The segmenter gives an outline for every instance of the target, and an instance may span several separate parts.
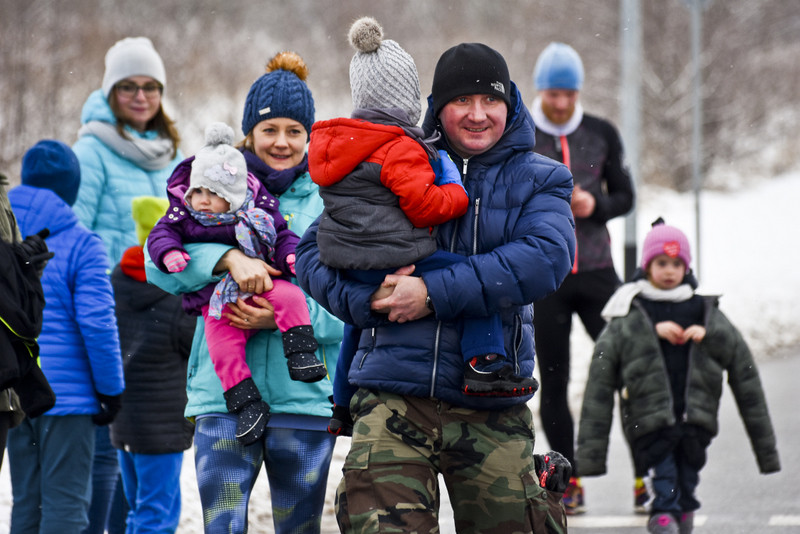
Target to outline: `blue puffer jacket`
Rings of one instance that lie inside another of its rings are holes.
[[[569,206],[573,182],[566,166],[534,153],[534,123],[512,83],[512,103],[504,135],[490,151],[464,161],[451,150],[443,136],[440,142],[461,169],[471,205],[464,217],[438,226],[438,247],[471,257],[468,261],[422,275],[437,314],[405,324],[388,323],[383,316],[370,312],[369,297],[376,288],[348,281],[320,262],[316,245],[316,225],[312,226],[298,244],[296,265],[300,286],[342,320],[365,329],[348,376],[351,384],[404,395],[433,397],[461,406],[478,409],[500,409],[529,400],[530,396],[511,398],[484,398],[467,396],[460,392],[464,370],[457,319],[463,316],[486,316],[498,312],[503,319],[506,350],[522,375],[531,376],[534,368],[534,350],[531,302],[555,291],[571,268],[575,246],[574,224]],[[424,126],[427,134],[439,126],[432,115],[430,103]]]
[[[131,212],[131,202],[134,197],[145,195],[166,198],[166,182],[175,166],[183,159],[180,151],[165,168],[153,171],[148,171],[110,149],[106,144],[93,135],[83,135],[72,147],[79,161],[81,170],[81,181],[77,199],[73,208],[80,221],[89,229],[97,233],[105,244],[110,263],[115,266],[129,247],[139,245]],[[90,95],[82,108],[81,125],[94,120],[116,125],[116,118],[100,89]],[[126,133],[133,138],[155,139],[158,135],[154,130],[141,133],[127,126]]]
[[[21,185],[11,190],[8,195],[19,224],[22,235],[31,235],[47,227],[51,234],[46,240],[48,247],[56,255],[48,262],[41,279],[46,303],[43,316],[43,327],[39,339],[41,367],[56,395],[56,405],[45,414],[55,416],[98,413],[100,407],[94,392],[112,396],[122,393],[124,386],[123,371],[111,283],[108,274],[109,267],[104,245],[99,237],[82,226],[69,206],[50,190]]]

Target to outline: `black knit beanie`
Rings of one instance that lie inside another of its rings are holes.
[[[491,94],[503,99],[510,108],[511,104],[510,91],[510,77],[507,65],[502,55],[493,49],[481,43],[462,43],[451,48],[444,52],[437,63],[433,79],[432,90],[434,116],[438,116],[444,106],[457,96],[472,94]]]

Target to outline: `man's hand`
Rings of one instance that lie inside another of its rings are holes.
[[[413,265],[400,268],[392,274],[386,276],[379,289],[373,294],[372,299],[371,309],[380,313],[387,313],[389,321],[401,323],[418,319],[426,316],[432,312],[424,305],[428,294],[423,278],[408,276],[415,270]]]
[[[582,189],[579,185],[575,185],[573,191],[571,203],[571,208],[574,216],[578,218],[587,218],[591,216],[595,210],[596,200],[592,194]]]

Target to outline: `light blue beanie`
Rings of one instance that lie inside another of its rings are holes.
[[[535,86],[537,90],[556,89],[581,90],[584,79],[584,69],[580,56],[571,46],[558,42],[552,42],[540,53],[535,66],[533,76]]]

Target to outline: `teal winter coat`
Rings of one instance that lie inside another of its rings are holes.
[[[131,212],[131,202],[134,197],[145,195],[166,198],[166,182],[174,168],[183,158],[179,151],[169,164],[161,169],[150,171],[143,169],[131,160],[115,152],[105,143],[93,135],[83,135],[72,147],[79,161],[81,170],[81,180],[77,198],[73,210],[84,225],[101,237],[106,247],[111,265],[116,265],[128,247],[139,245]],[[90,95],[83,107],[81,118],[82,125],[92,121],[98,121],[116,124],[116,119],[101,90],[97,90]],[[126,133],[133,138],[155,139],[158,134],[154,131],[139,132],[126,126]]]
[[[248,341],[246,360],[255,382],[265,401],[270,405],[271,417],[269,426],[287,425],[286,420],[279,414],[315,416],[320,418],[313,428],[324,430],[331,415],[332,375],[335,369],[342,337],[342,323],[307,296],[306,299],[315,336],[319,344],[317,356],[328,368],[329,378],[311,384],[290,380],[284,355],[281,332],[277,330],[263,331]],[[205,340],[203,318],[198,321],[188,366],[187,391],[188,401],[184,415],[190,417],[212,413],[228,413],[220,380],[214,370]],[[217,262],[231,247],[217,244],[190,244],[186,247],[191,257],[186,269],[182,273],[166,274],[157,269],[150,259],[146,258],[147,280],[172,293],[187,292],[220,278],[211,274]],[[281,211],[291,230],[301,235],[323,210],[317,187],[306,173],[295,180],[291,187],[279,197]]]

